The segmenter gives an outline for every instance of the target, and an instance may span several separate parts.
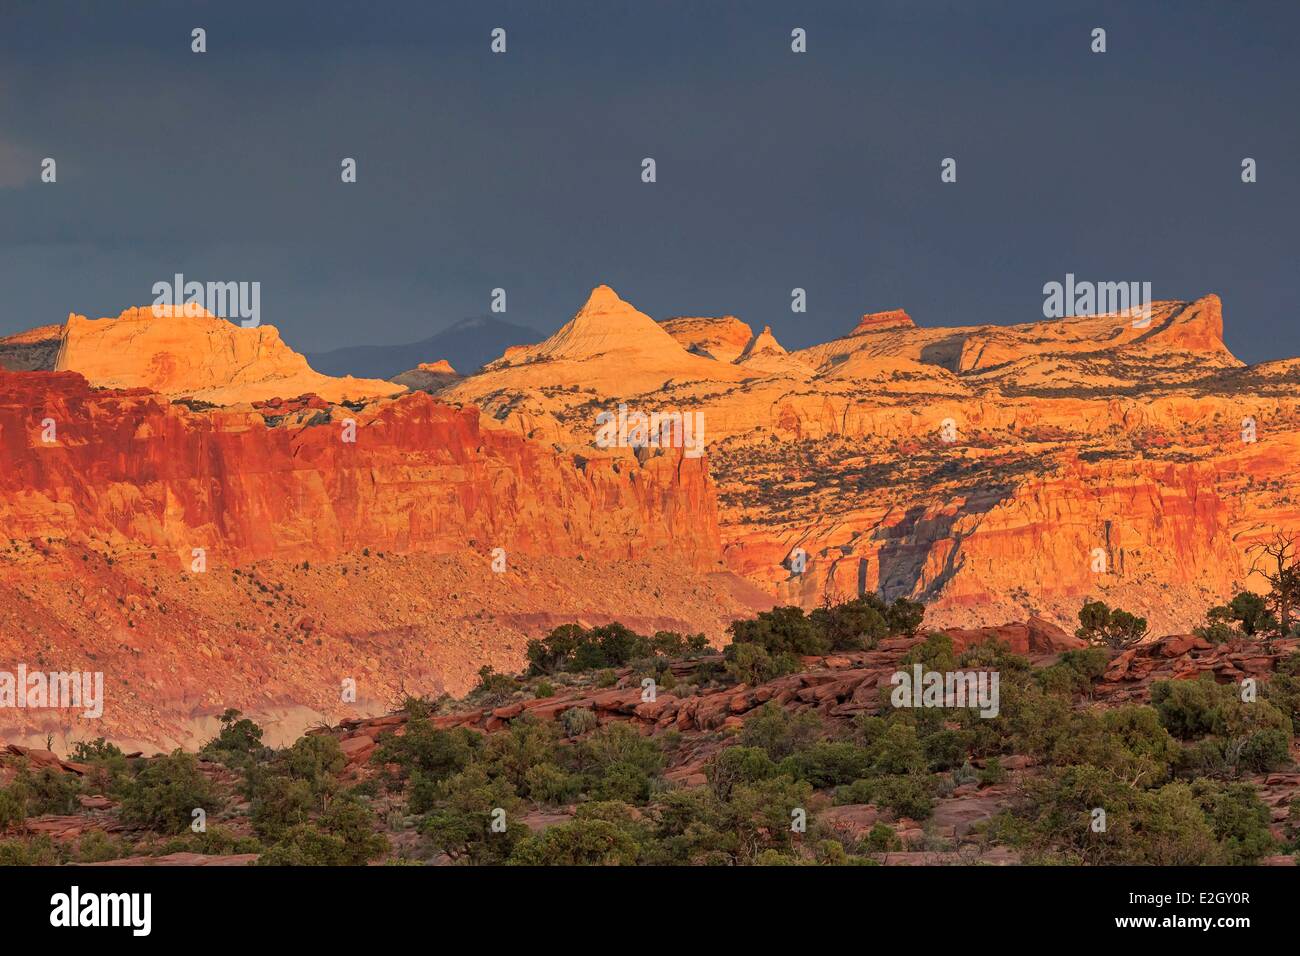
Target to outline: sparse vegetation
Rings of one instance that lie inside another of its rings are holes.
[[[402,719],[381,733],[364,763],[351,762],[329,727],[278,750],[263,745],[263,730],[236,710],[221,714],[218,734],[200,750],[134,760],[103,740],[80,741],[71,755],[86,767],[82,776],[24,767],[0,793],[0,862],[96,862],[139,853],[255,853],[261,865],[356,865],[378,860],[520,865],[848,865],[882,861],[884,853],[1008,849],[1024,861],[1067,864],[1253,864],[1300,837],[1300,825],[1278,837],[1258,791],[1259,774],[1286,768],[1300,701],[1300,652],[1282,658],[1255,699],[1209,677],[1150,684],[1150,702],[1095,706],[1094,693],[1118,647],[1130,647],[1146,624],[1120,610],[1090,601],[1080,612],[1081,633],[1097,646],[1063,652],[1044,667],[992,639],[959,648],[947,633],[922,631],[922,605],[907,601],[885,602],[874,595],[805,613],[796,607],[777,608],[732,625],[733,641],[722,657],[706,653],[703,639],[661,632],[649,638],[618,625],[558,628],[529,647],[529,677],[480,672],[480,686],[461,702],[402,696]],[[1001,676],[997,716],[981,717],[976,709],[892,707],[886,681],[844,713],[806,694],[776,698],[773,685],[813,691],[854,670],[885,638],[909,638],[897,647],[894,667],[924,670],[991,669]],[[640,696],[641,675],[653,675],[662,695],[729,702],[780,675],[806,668],[805,658],[838,657],[810,683],[769,684],[741,721],[717,720],[682,731],[610,717],[582,696],[610,687],[632,707],[656,703]],[[25,834],[27,821],[46,813],[74,814],[84,793],[108,794],[123,822],[142,831],[104,832],[92,827],[71,843]],[[1234,629],[1234,641],[1267,633],[1271,612],[1247,595],[1209,612],[1207,620]],[[995,809],[957,836],[936,826],[943,804],[964,794],[994,797]],[[512,701],[511,717],[497,728],[451,726],[467,708],[499,707],[494,698]],[[571,705],[548,712],[548,720],[523,710],[558,694]],[[866,821],[849,831],[836,822],[838,811]],[[204,809],[209,826],[192,831],[193,810]],[[1097,809],[1105,810],[1105,829],[1094,829]]]

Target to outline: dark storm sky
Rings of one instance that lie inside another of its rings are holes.
[[[1223,295],[1230,347],[1248,361],[1300,354],[1297,242],[1300,159],[1300,2],[1241,2],[758,2],[229,2],[6,2],[0,8],[0,332],[151,302],[151,285],[181,271],[190,279],[261,281],[263,318],[299,350],[416,340],[487,308],[492,287],[507,288],[510,320],[549,332],[571,316],[592,286],[605,281],[651,316],[735,314],[797,348],[846,332],[862,312],[905,306],[921,325],[1008,323],[1041,318],[1043,284],[1074,272],[1080,279],[1151,281],[1155,299]],[[58,184],[37,181],[43,156],[58,160]],[[808,314],[790,313],[790,288],[808,289]],[[359,183],[339,182],[342,157],[358,159]],[[191,27],[208,29],[208,53],[190,53]],[[508,30],[508,54],[490,54],[489,31]],[[790,29],[807,29],[809,53],[790,53]],[[1108,29],[1108,53],[1089,52],[1092,27]],[[1258,160],[1259,183],[1240,183],[1242,157]],[[958,183],[940,183],[940,160],[958,159]],[[640,161],[656,158],[658,183],[640,182]]]

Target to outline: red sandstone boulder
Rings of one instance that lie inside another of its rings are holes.
[[[1024,655],[1037,654],[1053,654],[1068,650],[1079,649],[1087,646],[1086,642],[1070,634],[1051,622],[1038,617],[1031,617],[1027,622],[969,629],[948,628],[943,631],[953,642],[954,650],[961,652],[972,646],[994,640],[1008,644],[1013,653]]]

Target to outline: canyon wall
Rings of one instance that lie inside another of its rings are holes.
[[[640,462],[630,454],[564,455],[485,420],[474,407],[456,408],[419,393],[353,410],[319,401],[196,410],[143,390],[94,390],[76,373],[0,373],[0,445],[7,465],[0,472],[0,518],[10,538],[104,537],[172,552],[188,564],[191,548],[204,547],[215,560],[233,564],[262,558],[321,559],[362,547],[395,550],[450,551],[469,547],[600,558],[626,558],[663,550],[698,568],[716,562],[720,549],[716,507],[706,463],[667,449]],[[52,422],[54,440],[47,443],[44,422]]]

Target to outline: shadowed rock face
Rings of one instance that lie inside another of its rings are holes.
[[[50,325],[28,330],[0,339],[0,368],[15,371],[47,371],[53,369],[57,358],[61,340],[62,326]]]
[[[443,359],[436,362],[421,363],[415,368],[394,376],[392,380],[397,384],[402,385],[414,391],[426,391],[432,394],[461,378],[448,360]]]

